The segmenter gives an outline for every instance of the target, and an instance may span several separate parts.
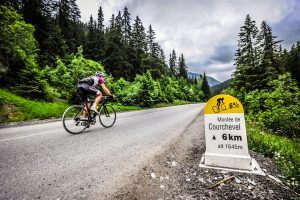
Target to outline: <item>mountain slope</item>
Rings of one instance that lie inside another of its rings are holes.
[[[213,86],[220,84],[221,82],[213,78],[214,77],[207,76],[208,83],[210,87]],[[190,72],[188,72],[188,76],[189,78],[193,78],[194,79],[196,77],[198,79],[203,75],[201,74]]]
[[[228,80],[227,80],[217,85],[215,85],[211,87],[210,88],[211,94],[213,95],[217,94],[223,90],[229,87],[230,85],[231,79],[230,79]]]

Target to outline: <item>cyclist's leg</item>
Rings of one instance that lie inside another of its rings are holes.
[[[102,98],[102,94],[99,90],[94,87],[90,86],[87,91],[88,91],[88,94],[92,95],[96,95],[96,97],[94,101],[93,106],[95,106],[100,102]]]
[[[102,94],[98,89],[97,96],[94,101],[94,105],[96,105],[101,101],[102,97]]]
[[[89,85],[84,83],[82,85],[81,83],[78,87],[79,94],[82,101],[85,102],[85,110],[88,111],[88,110],[90,107],[90,103],[87,103],[88,97],[87,89],[85,88],[88,88]],[[88,112],[83,111],[82,115],[85,119],[87,117],[87,113]]]

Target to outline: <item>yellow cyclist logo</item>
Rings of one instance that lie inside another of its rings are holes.
[[[236,99],[236,98],[229,95],[219,95],[212,97],[207,103],[205,110],[205,114],[214,114],[221,113],[219,114],[232,113],[244,113],[242,104]]]
[[[226,108],[224,101],[224,97],[221,98],[218,98],[217,101],[217,106],[213,106],[212,109],[215,113],[218,113],[227,109]]]

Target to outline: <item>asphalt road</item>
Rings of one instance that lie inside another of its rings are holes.
[[[117,120],[114,126],[107,129],[102,127],[98,122],[82,134],[76,135],[68,134],[63,128],[61,122],[57,122],[20,127],[0,129],[0,199],[106,199],[119,187],[126,184],[126,180],[130,180],[130,175],[138,171],[146,162],[183,132],[188,125],[199,115],[204,105],[194,104],[188,105],[121,113],[117,113]]]

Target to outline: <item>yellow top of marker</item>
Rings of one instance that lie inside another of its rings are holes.
[[[204,114],[219,114],[238,113],[244,113],[244,110],[242,105],[239,100],[234,97],[229,95],[221,94],[222,95],[217,95],[213,97],[207,102],[204,112]]]

